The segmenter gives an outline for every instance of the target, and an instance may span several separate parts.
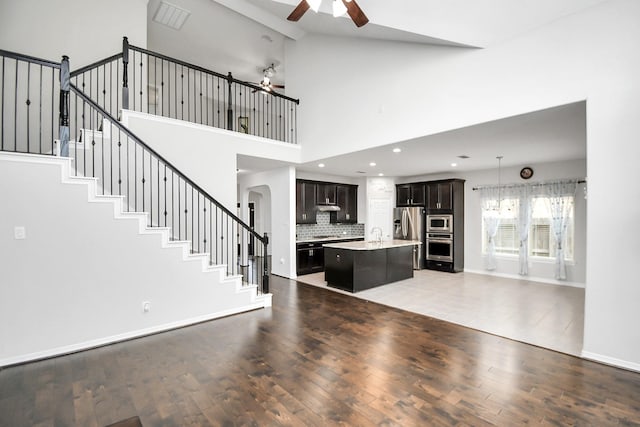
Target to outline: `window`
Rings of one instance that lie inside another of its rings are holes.
[[[532,215],[529,233],[528,251],[530,256],[548,258],[555,258],[557,246],[552,228],[551,213],[549,209],[549,201],[547,197],[534,197],[532,201]],[[518,199],[503,199],[500,205],[500,223],[495,237],[496,254],[509,255],[517,255],[519,251],[519,238],[518,225],[519,203]],[[573,260],[574,250],[574,212],[572,208],[570,213],[564,245],[565,251],[565,260]],[[483,220],[483,253],[487,253],[487,235]],[[573,200],[572,196],[566,197]]]

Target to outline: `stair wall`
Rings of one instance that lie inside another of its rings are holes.
[[[255,286],[242,286],[240,276],[225,277],[225,266],[208,266],[206,255],[190,256],[187,243],[169,242],[167,229],[147,229],[145,214],[121,214],[121,198],[95,196],[96,180],[68,177],[69,159],[0,153],[0,316],[0,366],[58,355],[270,305],[270,295],[257,295]],[[26,239],[15,239],[15,227],[25,227]],[[143,302],[149,302],[150,310],[144,313]]]

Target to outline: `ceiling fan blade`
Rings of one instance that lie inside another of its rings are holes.
[[[271,87],[274,88],[278,88],[283,89],[286,87],[283,85],[272,84]]]
[[[346,0],[342,0],[344,4],[347,8],[347,12],[357,27],[362,27],[370,21],[356,2],[355,0],[352,0],[348,2]]]
[[[309,8],[309,5],[306,0],[301,0],[301,1],[297,6],[291,13],[287,18],[287,20],[292,21],[298,21],[304,14]]]

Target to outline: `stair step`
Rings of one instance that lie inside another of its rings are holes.
[[[200,261],[202,265],[202,271],[206,273],[216,272],[220,274],[220,283],[236,283],[236,290],[244,291],[257,289],[257,285],[248,285],[242,282],[243,274],[228,274],[228,264],[210,264],[210,252],[198,253],[191,252],[192,244],[191,240],[171,240],[172,227],[158,227],[148,226],[150,214],[146,212],[122,211],[127,195],[96,194],[100,178],[75,175],[78,171],[74,170],[73,163],[74,159],[70,157],[48,156],[24,153],[10,153],[12,160],[48,164],[58,164],[61,168],[61,182],[75,185],[87,185],[89,202],[108,203],[114,203],[114,218],[121,219],[137,219],[140,223],[139,234],[160,234],[164,236],[162,243],[164,247],[181,247],[183,251],[183,261]],[[85,130],[83,138],[102,136],[100,131]],[[71,145],[86,146],[82,141],[70,141]],[[0,152],[0,156],[8,155]]]

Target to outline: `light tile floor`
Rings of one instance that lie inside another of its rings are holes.
[[[584,309],[584,288],[564,286],[471,273],[446,273],[429,270],[415,271],[414,278],[393,283],[353,294],[326,286],[323,273],[298,276],[298,281],[322,287],[371,301],[444,320],[497,335],[577,356],[581,353],[583,341]]]

